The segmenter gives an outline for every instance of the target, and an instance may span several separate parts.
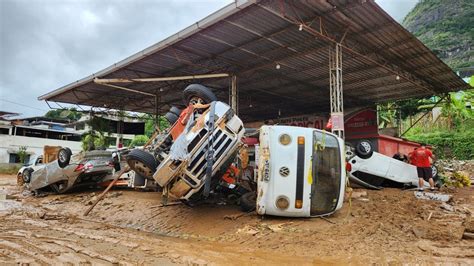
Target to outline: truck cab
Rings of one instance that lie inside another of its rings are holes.
[[[257,194],[257,213],[261,215],[270,215],[294,217],[312,217],[329,215],[342,207],[346,181],[344,147],[344,140],[331,133],[316,129],[287,126],[263,126],[260,130],[260,146],[258,151]]]

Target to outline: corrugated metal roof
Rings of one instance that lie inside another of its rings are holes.
[[[260,1],[236,1],[197,23],[170,37],[95,74],[39,97],[40,100],[54,101],[151,113],[155,112],[154,100],[147,96],[94,84],[93,78],[137,78],[218,73],[229,73],[238,75],[239,101],[240,116],[248,121],[276,117],[279,111],[282,116],[329,111],[329,81],[328,54],[329,48],[342,40],[343,56],[344,107],[350,108],[412,97],[423,97],[469,88],[463,81],[431,51],[387,14],[372,0],[322,0],[288,1],[264,0]],[[181,92],[191,80],[162,83],[134,83],[123,85],[129,88],[159,95],[160,112],[166,112],[170,105],[182,103]],[[196,81],[211,87],[221,100],[228,101],[229,79],[209,79]],[[300,23],[304,25],[303,30],[299,30]],[[276,64],[280,64],[281,68],[276,70]]]

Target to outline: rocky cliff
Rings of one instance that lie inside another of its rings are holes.
[[[428,47],[432,50],[446,63],[455,71],[462,70],[470,72],[474,67],[474,47],[473,43],[474,35],[474,0],[421,0],[405,18],[402,24]]]

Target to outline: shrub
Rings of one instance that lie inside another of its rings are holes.
[[[149,138],[147,136],[143,135],[138,135],[136,136],[135,136],[130,145],[131,147],[142,146],[147,142]]]

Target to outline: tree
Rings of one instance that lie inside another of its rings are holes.
[[[68,109],[64,108],[65,109],[56,109],[48,111],[44,116],[51,119],[67,119],[72,121],[76,121],[80,119],[82,115],[82,113],[78,112],[76,108],[72,108]]]
[[[149,137],[145,135],[136,135],[131,142],[130,146],[132,147],[143,146],[144,146],[149,139]]]
[[[106,137],[110,132],[110,124],[108,120],[94,115],[95,114],[91,113],[91,118],[87,123],[90,127],[89,132],[85,133],[82,138],[82,150],[87,151],[98,149],[106,149],[108,145],[107,146],[107,141]]]
[[[26,160],[26,159],[28,155],[26,151],[28,147],[26,146],[20,146],[19,148],[18,155],[20,162],[20,163],[25,164]]]
[[[141,116],[142,121],[145,121],[145,134],[146,136],[151,137],[152,135],[155,131],[155,116],[151,114],[143,114],[145,115]],[[170,125],[168,121],[162,116],[159,116],[159,129],[162,130],[163,130],[167,129]]]

